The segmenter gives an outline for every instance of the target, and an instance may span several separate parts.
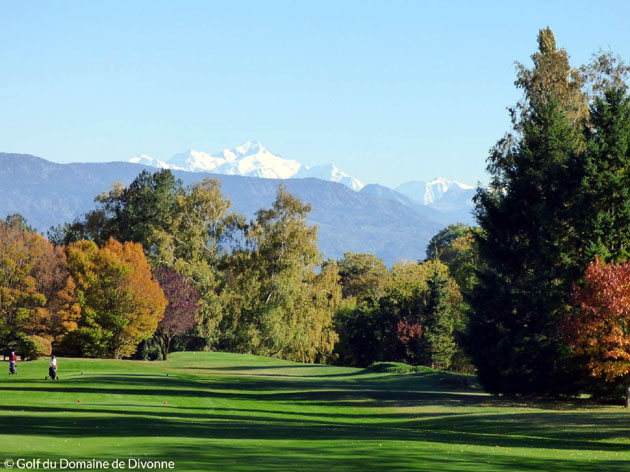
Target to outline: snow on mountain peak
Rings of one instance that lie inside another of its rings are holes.
[[[356,191],[361,190],[365,185],[360,181],[339,170],[334,164],[325,164],[311,167],[303,166],[293,178],[316,178],[322,180],[326,180],[341,183]]]
[[[164,162],[145,154],[142,154],[130,159],[129,158],[129,162],[148,166],[152,167],[163,168],[171,168],[171,166]]]
[[[442,199],[446,194],[463,193],[467,195],[472,193],[475,187],[455,181],[447,179],[443,177],[436,177],[428,182],[420,181],[410,181],[396,188],[397,191],[405,195],[418,203],[425,205],[430,205],[435,203]]]
[[[235,148],[237,153],[244,156],[254,154],[261,152],[267,151],[262,144],[258,141],[250,140]]]
[[[176,154],[166,162],[160,161],[144,154],[131,158],[129,162],[156,167],[195,172],[209,172],[221,174],[280,179],[297,178],[313,178],[341,183],[358,192],[365,186],[362,182],[342,171],[334,164],[326,164],[309,167],[294,160],[286,159],[271,152],[259,141],[250,140],[232,149],[224,149],[215,155],[191,149],[185,152]],[[475,187],[442,177],[435,177],[427,182],[423,181],[410,181],[394,189],[417,203],[424,205],[433,205],[440,201],[465,199],[469,206]]]
[[[274,154],[263,146],[259,141],[250,140],[232,149],[225,149],[214,155],[192,149],[186,152],[176,154],[166,162],[158,161],[148,156],[137,156],[129,161],[159,167],[196,172],[209,172],[221,174],[259,177],[264,178],[286,179],[290,178],[311,177],[342,183],[357,191],[364,187],[361,182],[340,171],[335,165],[331,164],[310,168],[294,160],[286,159]]]
[[[141,154],[139,155],[134,157],[130,159],[129,160],[130,163],[134,163],[152,166],[154,165],[154,158],[145,154]]]
[[[462,189],[469,190],[474,189],[474,186],[467,185],[454,180],[450,180],[443,177],[437,177],[429,181],[427,185],[432,186],[437,186],[442,187],[447,189],[454,185]]]
[[[166,162],[171,169],[192,171],[197,172],[207,172],[214,171],[217,167],[225,162],[225,158],[214,157],[207,153],[191,149],[186,152],[176,154]]]

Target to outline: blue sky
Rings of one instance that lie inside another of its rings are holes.
[[[0,151],[28,153],[59,162],[126,160],[142,152],[164,160],[189,148],[211,152],[236,146],[249,139],[259,140],[274,153],[311,165],[332,162],[361,181],[395,186],[407,181],[443,176],[473,184],[487,181],[484,164],[490,147],[510,127],[506,108],[520,97],[513,85],[515,59],[529,64],[529,56],[535,51],[537,30],[549,24],[576,66],[587,61],[598,48],[609,48],[630,60],[629,6],[625,2],[535,1],[520,2],[420,1],[265,1],[79,2],[0,2]]]

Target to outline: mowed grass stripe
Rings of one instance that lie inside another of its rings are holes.
[[[386,365],[371,370],[300,364],[255,356],[217,353],[175,353],[168,362],[146,362],[60,358],[60,381],[44,381],[48,361],[20,363],[18,377],[0,376],[0,450],[5,457],[104,459],[136,457],[176,461],[176,470],[484,470],[626,470],[630,459],[630,416],[621,408],[565,403],[530,403],[499,398],[484,394],[472,379],[426,369],[409,369],[399,365]]]

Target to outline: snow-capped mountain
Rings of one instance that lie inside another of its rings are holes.
[[[172,169],[196,172],[211,172],[220,174],[283,179],[289,178],[296,174],[302,166],[298,161],[285,159],[272,153],[258,142],[254,141],[249,141],[231,150],[226,148],[214,156],[207,153],[193,150],[175,155],[167,163]]]
[[[365,185],[360,181],[339,170],[334,164],[324,164],[326,165],[312,166],[314,167],[302,166],[300,169],[292,178],[316,178],[322,180],[326,180],[341,183],[356,191],[361,190]]]
[[[192,149],[186,152],[175,154],[171,159],[166,162],[164,167],[176,170],[183,170],[201,172],[207,172],[214,171],[219,166],[227,161],[221,157],[214,157],[207,153],[194,150]]]
[[[165,162],[157,160],[152,157],[145,154],[140,155],[130,159],[129,162],[144,165],[163,168],[168,168],[169,166]]]
[[[456,194],[459,198],[454,199],[463,202],[471,199],[475,191],[474,187],[469,185],[439,177],[428,182],[420,181],[411,181],[399,186],[395,190],[405,195],[414,201],[423,205],[434,205],[441,201],[449,195],[448,200],[452,200]],[[472,200],[468,205],[472,206]]]
[[[295,160],[286,159],[274,154],[257,141],[249,141],[233,149],[226,149],[214,154],[193,150],[176,154],[166,162],[155,159],[145,154],[132,158],[130,162],[156,167],[193,172],[207,172],[219,174],[278,179],[299,179],[310,178],[341,183],[355,191],[360,191],[365,187],[362,182],[343,172],[333,164],[327,164],[310,167]],[[377,193],[381,197],[387,193],[386,199],[402,202],[401,198],[408,199],[406,205],[427,207],[445,214],[459,212],[463,215],[460,219],[467,222],[471,219],[472,198],[475,192],[474,187],[457,181],[439,177],[427,182],[419,180],[407,182],[393,190],[380,186],[368,189],[371,194]]]
[[[167,161],[160,161],[144,154],[133,158],[129,162],[164,168],[194,172],[210,172],[219,174],[281,179],[311,177],[341,183],[357,191],[364,187],[360,181],[339,170],[336,166],[332,164],[310,167],[302,164],[297,161],[283,158],[274,154],[257,141],[249,141],[233,149],[225,149],[215,155],[193,150],[177,154]]]

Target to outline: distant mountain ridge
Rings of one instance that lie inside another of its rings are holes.
[[[188,185],[209,176],[221,181],[223,194],[232,201],[232,209],[252,218],[257,210],[270,207],[275,198],[278,184],[283,183],[289,191],[313,207],[307,222],[318,225],[319,248],[327,258],[341,258],[346,251],[372,253],[382,258],[389,265],[401,259],[423,259],[428,240],[451,221],[435,209],[414,203],[407,197],[385,187],[367,186],[359,193],[342,184],[314,178],[292,179],[286,180],[172,170],[175,175]],[[154,170],[150,167],[126,162],[58,164],[30,155],[0,153],[0,219],[11,213],[21,213],[36,229],[44,233],[52,226],[71,221],[95,207],[94,197],[110,189],[113,183],[122,182],[128,185],[143,169]]]
[[[233,149],[225,149],[214,155],[204,152],[193,150],[176,154],[166,162],[155,159],[145,154],[134,157],[129,162],[155,167],[194,172],[210,172],[218,174],[277,179],[302,178],[316,178],[329,181],[342,183],[354,190],[359,190],[363,187],[363,183],[341,171],[333,164],[329,164],[310,167],[293,160],[287,159],[274,154],[257,141],[249,141]]]
[[[155,167],[194,172],[209,172],[217,174],[245,176],[276,179],[289,179],[316,178],[321,180],[341,183],[356,191],[361,191],[365,186],[361,181],[346,174],[333,164],[327,164],[310,167],[295,160],[286,159],[271,152],[258,141],[248,141],[233,149],[225,149],[213,155],[205,152],[193,150],[176,154],[166,162],[155,159],[145,154],[134,157],[129,162]],[[472,220],[467,215],[472,207],[472,200],[475,190],[473,186],[439,177],[427,182],[419,180],[411,181],[391,190],[406,196],[411,201],[406,204],[428,206],[443,212],[460,214],[467,223]],[[395,201],[401,197],[394,198],[392,193],[383,191],[386,187],[370,183],[383,188],[378,192],[382,196],[386,194]],[[376,187],[372,187],[368,192],[374,192]]]

